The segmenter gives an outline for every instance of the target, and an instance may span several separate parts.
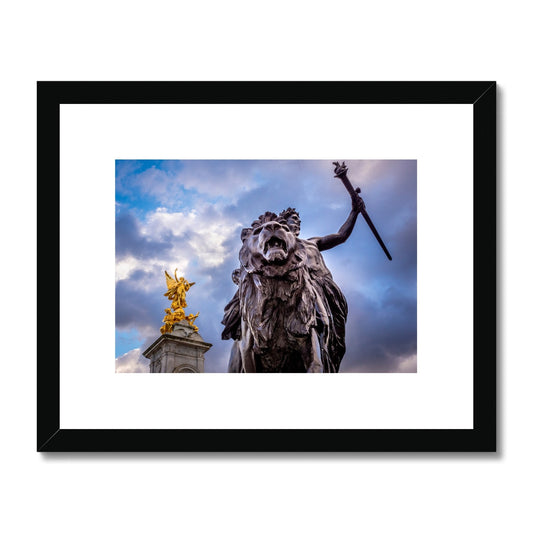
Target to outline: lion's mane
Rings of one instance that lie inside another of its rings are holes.
[[[234,279],[239,285],[237,292],[225,308],[223,323],[225,328],[222,334],[223,339],[233,338],[237,342],[241,341],[243,322],[248,332],[259,371],[305,371],[300,362],[287,360],[313,331],[317,333],[320,346],[320,356],[324,372],[338,372],[345,350],[344,339],[344,330],[347,313],[346,301],[323,263],[320,253],[313,242],[299,239],[284,222],[296,212],[292,209],[288,209],[278,216],[268,211],[241,233],[242,245],[239,255],[241,268],[234,272]],[[281,260],[269,261],[265,255],[266,243],[275,236],[277,245],[286,247],[286,256]],[[230,365],[230,371],[238,371],[234,360]],[[316,269],[317,256],[324,268]]]

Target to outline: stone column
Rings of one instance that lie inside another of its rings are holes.
[[[174,325],[172,332],[163,334],[149,347],[142,354],[150,360],[150,373],[204,373],[204,355],[210,348],[213,345],[205,342],[198,332],[184,320]]]

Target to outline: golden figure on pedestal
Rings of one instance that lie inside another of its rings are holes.
[[[196,282],[189,282],[183,277],[178,278],[176,268],[173,279],[165,270],[166,281],[168,290],[163,294],[172,300],[171,308],[166,308],[163,320],[164,324],[160,329],[161,334],[172,332],[174,325],[182,320],[186,320],[195,331],[198,331],[198,327],[194,325],[194,321],[199,315],[199,313],[186,315],[184,309],[187,305],[186,300],[186,293]]]

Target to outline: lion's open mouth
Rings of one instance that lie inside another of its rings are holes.
[[[287,244],[282,240],[274,236],[275,237],[272,237],[265,243],[264,248],[264,253],[266,254],[269,250],[280,249],[286,252],[287,250]]]
[[[264,245],[263,252],[264,257],[269,261],[284,261],[287,257],[287,243],[283,240],[275,236],[270,237]]]

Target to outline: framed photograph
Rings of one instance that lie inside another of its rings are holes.
[[[174,451],[255,452],[496,451],[496,82],[38,82],[38,336],[37,451]]]

